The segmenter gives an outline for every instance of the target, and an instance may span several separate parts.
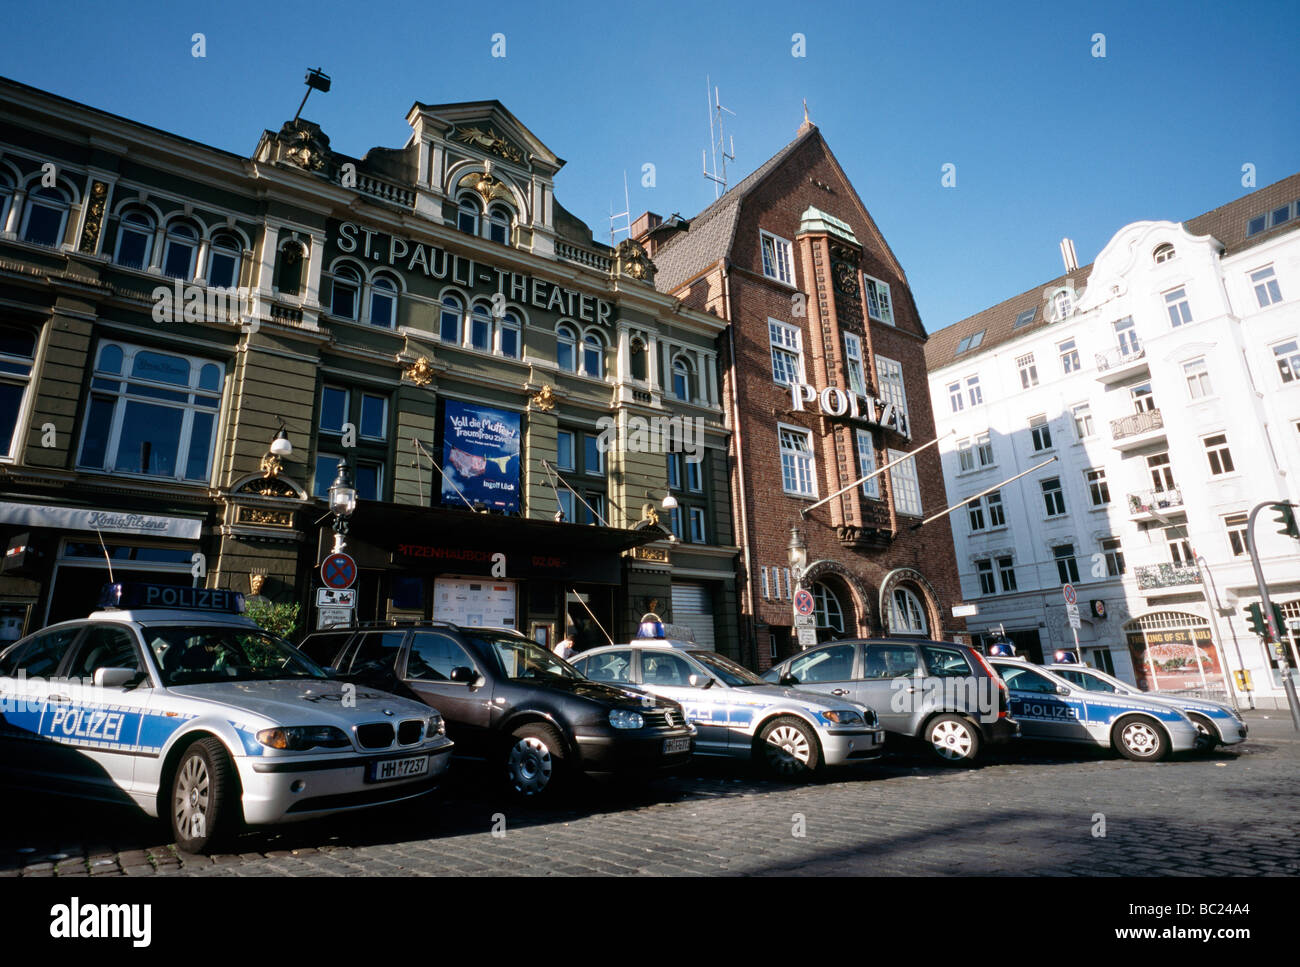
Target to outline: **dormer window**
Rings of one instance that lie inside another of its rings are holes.
[[[481,215],[481,207],[471,196],[467,195],[461,198],[459,202],[457,225],[460,231],[473,235],[479,235],[479,222]]]
[[[1062,289],[1053,294],[1052,301],[1053,321],[1060,321],[1068,317],[1073,311],[1073,292],[1068,289]]]
[[[1160,245],[1154,250],[1153,255],[1154,262],[1158,264],[1172,260],[1176,254],[1174,246],[1168,242]]]
[[[491,241],[501,244],[510,244],[513,213],[505,205],[495,205],[489,210],[488,233]]]

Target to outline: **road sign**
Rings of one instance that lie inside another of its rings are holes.
[[[1077,601],[1077,598],[1075,590],[1072,584],[1067,583],[1063,585],[1063,597],[1067,604],[1071,605],[1075,605]]]
[[[816,629],[813,627],[804,627],[798,629],[798,644],[802,647],[807,647],[817,645],[817,640]]]
[[[354,613],[354,609],[350,607],[319,607],[318,612],[318,629],[325,629],[342,626],[346,627],[351,625]]]
[[[794,596],[793,602],[796,613],[800,615],[809,615],[813,614],[814,608],[814,598],[810,591],[806,589],[799,589]]]
[[[338,590],[351,588],[357,578],[357,568],[354,560],[348,555],[344,553],[333,553],[326,557],[321,566],[321,574],[323,583],[329,588]]]
[[[1077,630],[1081,628],[1081,621],[1079,609],[1077,603],[1067,602],[1066,607],[1069,623],[1072,629]]]
[[[960,604],[952,607],[952,613],[953,617],[972,617],[978,615],[979,609],[978,604]]]
[[[326,607],[356,608],[356,589],[336,589],[327,587],[317,589],[317,607]]]
[[[794,615],[794,626],[797,628],[815,628],[815,618],[811,615]]]
[[[1300,617],[1286,618],[1285,624],[1288,630],[1300,630]]]

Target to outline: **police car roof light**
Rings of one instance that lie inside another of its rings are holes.
[[[662,640],[667,637],[663,623],[660,621],[642,621],[639,626],[637,635],[637,639],[653,639]]]
[[[183,586],[127,582],[117,582],[103,585],[98,607],[105,609],[137,610],[144,609],[164,609],[204,611],[228,614],[243,614],[245,610],[244,594],[228,589],[212,589]]]
[[[1079,664],[1078,656],[1072,650],[1059,649],[1054,654],[1054,659],[1056,663],[1063,664]]]
[[[988,648],[988,653],[990,656],[1003,657],[1015,657],[1016,653],[1015,647],[1010,641],[1004,640],[999,640],[990,644]]]

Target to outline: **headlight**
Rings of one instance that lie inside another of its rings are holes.
[[[861,714],[855,710],[847,709],[839,709],[820,712],[819,717],[829,724],[844,726],[860,726],[866,724]]]
[[[282,727],[263,730],[256,734],[257,740],[267,747],[284,750],[303,751],[318,747],[334,748],[351,747],[351,742],[346,733],[336,727],[328,726],[314,727]]]
[[[609,712],[609,722],[615,729],[638,729],[644,727],[644,717],[639,713],[634,711],[622,709],[614,709]]]
[[[428,718],[426,732],[426,737],[431,739],[446,734],[445,720],[439,715],[435,715]]]

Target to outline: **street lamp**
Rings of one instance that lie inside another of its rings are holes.
[[[807,563],[807,547],[803,539],[798,524],[793,524],[791,530],[791,535],[788,547],[788,559],[795,585],[799,586],[802,582],[802,576]]]
[[[282,424],[269,446],[267,453],[262,457],[260,467],[265,478],[278,476],[283,468],[283,460],[292,454],[293,449],[285,428]]]
[[[348,532],[348,520],[356,509],[357,495],[350,469],[345,460],[339,460],[336,477],[329,489],[329,506],[334,519],[332,525],[335,535],[333,553],[341,553],[345,546],[345,536]]]

